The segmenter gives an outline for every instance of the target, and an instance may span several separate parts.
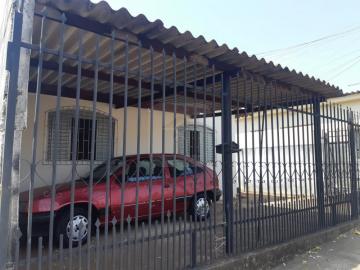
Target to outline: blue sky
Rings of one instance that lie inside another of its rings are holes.
[[[208,40],[214,39],[220,44],[227,43],[229,47],[236,47],[241,51],[245,51],[250,55],[255,54],[266,59],[297,70],[327,81],[340,87],[346,92],[360,90],[360,0],[246,0],[226,0],[183,0],[179,1],[151,0],[106,0],[114,10],[125,6],[133,16],[143,13],[150,20],[161,19],[167,27],[174,25],[182,32],[188,30],[192,32],[194,36],[202,35]],[[299,44],[319,39],[324,38],[319,41],[290,49],[283,49]],[[274,52],[267,51],[282,49]],[[259,54],[263,52],[269,53]]]

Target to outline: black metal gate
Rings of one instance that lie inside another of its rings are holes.
[[[177,48],[164,45],[114,29],[106,34],[100,24],[88,24],[79,17],[49,8],[35,13],[32,43],[21,42],[22,13],[16,12],[15,23],[18,27],[9,49],[11,81],[8,100],[1,200],[1,229],[6,234],[19,227],[21,231],[12,247],[1,242],[2,250],[9,250],[1,263],[13,263],[16,269],[179,269],[211,264],[215,260],[276,244],[358,217],[358,179],[359,115],[340,105],[326,103],[323,97],[304,88],[294,87],[279,80],[268,80],[241,69],[228,71],[216,63],[206,63]],[[21,156],[21,189],[14,192],[19,199],[19,223],[11,223],[11,199],[5,191],[11,186],[11,160],[13,135],[20,48],[31,50],[28,107],[29,114],[28,131],[24,132]]]

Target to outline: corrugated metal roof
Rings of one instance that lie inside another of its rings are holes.
[[[37,3],[50,6],[64,12],[73,14],[105,24],[110,25],[120,30],[125,30],[144,37],[151,40],[155,40],[165,45],[170,45],[178,49],[184,50],[190,53],[196,54],[212,62],[223,64],[234,69],[242,68],[252,73],[258,74],[265,77],[270,80],[276,80],[312,91],[318,93],[324,97],[328,98],[342,95],[341,89],[324,81],[315,78],[280,65],[276,65],[272,62],[266,62],[263,58],[259,59],[254,55],[250,56],[245,52],[241,52],[236,48],[231,49],[225,44],[219,45],[215,40],[207,41],[202,35],[195,37],[188,31],[182,33],[175,27],[166,28],[161,20],[150,21],[142,14],[133,17],[124,7],[118,10],[113,10],[106,1],[102,1],[96,4],[86,0],[36,0]]]
[[[348,93],[343,93],[343,96],[348,96],[353,95],[360,94],[360,90],[355,90],[357,91],[346,92]]]

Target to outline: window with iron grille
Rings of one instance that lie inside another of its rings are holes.
[[[65,108],[60,111],[60,127],[58,133],[58,143],[55,147],[54,142],[55,138],[56,114],[55,110],[47,113],[47,125],[48,123],[46,160],[51,162],[53,158],[52,154],[55,149],[57,161],[72,161],[72,144],[74,136],[75,118],[75,108]],[[96,116],[95,135],[94,141],[95,145],[94,159],[100,161],[106,160],[108,153],[108,145],[109,139],[114,146],[114,140],[115,120],[112,121],[112,133],[110,136],[109,123],[109,117],[102,113],[97,112]],[[87,161],[91,159],[92,125],[92,111],[84,109],[81,109],[79,113],[77,148],[76,158],[80,161]],[[113,156],[113,151],[110,155]]]
[[[79,160],[90,160],[91,158],[91,152],[92,132],[93,128],[92,127],[92,119],[88,119],[80,118],[78,122],[78,134],[76,159]],[[74,132],[75,124],[75,118],[72,119],[71,136],[71,148],[70,159],[72,159],[73,139],[74,135],[75,136]],[[95,145],[94,158],[96,161],[96,123],[95,126]]]
[[[200,158],[200,132],[198,131],[191,130],[190,132],[189,130],[190,140],[190,145],[189,147],[190,157],[196,160],[199,160]]]
[[[178,133],[177,131],[178,139],[178,145],[179,153],[191,157],[196,160],[206,163],[212,162],[215,149],[214,148],[213,140],[215,135],[213,130],[210,128],[202,126],[196,126],[196,130],[194,125],[188,125],[185,130],[184,126],[178,127]]]

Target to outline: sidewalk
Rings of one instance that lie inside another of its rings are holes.
[[[355,269],[360,270],[360,227],[359,227],[350,231],[340,235],[334,240],[315,247],[303,254],[298,255],[292,260],[284,263],[273,269],[275,270],[292,269],[290,270],[317,269],[325,270],[327,269],[342,270]]]

